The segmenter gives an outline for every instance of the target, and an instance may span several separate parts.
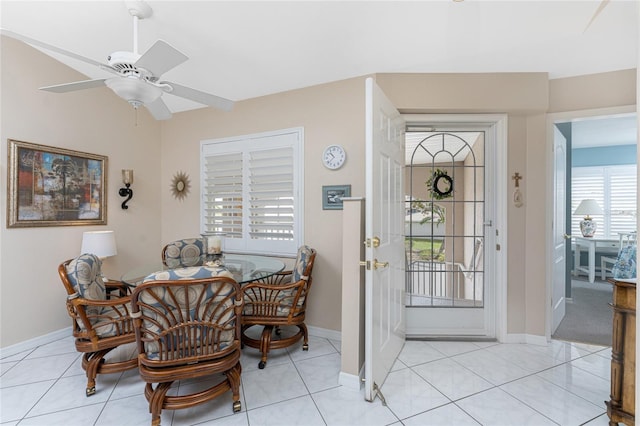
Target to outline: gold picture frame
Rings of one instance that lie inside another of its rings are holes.
[[[108,157],[94,154],[8,139],[8,181],[7,228],[84,225],[107,225],[107,183]]]

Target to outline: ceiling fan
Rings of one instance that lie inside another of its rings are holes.
[[[171,112],[161,98],[162,94],[167,93],[227,111],[232,109],[233,101],[168,81],[160,80],[161,75],[186,61],[188,57],[162,40],[157,40],[142,56],[138,52],[138,21],[149,17],[152,13],[151,7],[143,1],[126,1],[127,7],[133,18],[134,35],[133,52],[118,51],[109,55],[105,64],[25,36],[3,29],[2,34],[45,49],[94,65],[106,71],[113,73],[116,77],[80,81],[39,88],[50,92],[61,93],[107,86],[119,96],[127,101],[136,109],[141,106],[145,106],[157,121],[171,118]]]

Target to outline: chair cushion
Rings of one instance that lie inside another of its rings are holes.
[[[107,300],[107,294],[104,281],[101,272],[101,260],[96,256],[92,254],[83,254],[69,262],[66,268],[68,278],[80,297],[89,300]],[[122,334],[122,330],[118,330],[118,327],[122,328],[122,324],[118,322],[118,325],[111,320],[116,319],[120,319],[124,322],[128,321],[128,311],[122,306],[116,308],[112,307],[106,307],[85,305],[85,311],[98,337],[108,337]],[[80,328],[86,332],[83,321],[77,321]]]
[[[298,288],[283,291],[280,295],[279,305],[277,311],[277,316],[288,316],[291,312],[293,308],[294,297],[298,294]],[[301,309],[304,304],[306,292],[302,292],[297,304],[297,309]]]
[[[223,305],[224,309],[220,310],[216,304],[204,303],[197,303],[205,285],[206,289],[205,300],[211,299],[215,301],[221,301],[227,298],[234,289],[232,285],[225,283],[222,289],[205,284],[201,284],[176,288],[170,293],[165,286],[154,287],[140,294],[139,301],[151,307],[145,310],[144,328],[153,334],[161,334],[172,327],[171,319],[180,318],[206,318],[216,309],[226,312],[217,318],[217,323],[226,323],[234,314],[231,300],[227,300]],[[147,276],[143,282],[154,281],[160,281],[189,280],[219,276],[233,278],[232,274],[223,266],[200,266],[174,269],[156,272]],[[233,329],[228,329],[220,332],[219,340],[221,350],[233,343],[235,335]],[[149,359],[158,359],[158,342],[145,342],[145,353]],[[162,344],[177,348],[181,346],[179,341],[184,335],[179,336],[173,335],[173,340],[170,344],[166,339],[172,334],[168,334]],[[204,330],[193,328],[190,332],[189,338],[199,341]],[[199,347],[199,344],[192,344],[191,347]],[[186,306],[192,307],[188,312]],[[198,354],[182,354],[185,356]],[[198,306],[197,311],[193,306]]]
[[[66,269],[68,278],[74,288],[82,298],[93,300],[106,300],[107,298],[105,285],[101,273],[101,260],[96,256],[92,254],[83,254],[74,259],[67,265]]]
[[[171,242],[165,248],[165,262],[172,263],[170,266],[180,265],[186,262],[190,264],[185,264],[182,266],[196,266],[199,262],[199,258],[204,254],[204,244],[202,239],[194,238],[189,239],[184,239]],[[178,261],[176,262],[172,262],[170,261]]]
[[[149,275],[142,282],[153,281],[180,280],[187,280],[220,276],[225,276],[233,279],[233,275],[225,266],[222,265],[218,266],[196,266],[170,269],[156,272]]]
[[[636,256],[637,248],[636,244],[630,244],[621,248],[619,255],[612,269],[612,274],[615,279],[628,279],[636,277]]]
[[[295,265],[293,269],[292,277],[291,282],[293,283],[299,281],[304,274],[311,256],[312,254],[312,250],[308,245],[303,245],[298,249],[296,261]]]
[[[131,311],[131,305],[128,301],[126,310],[123,305],[115,307],[105,307],[96,315],[91,317],[90,320],[92,326],[98,337],[102,338],[115,336],[125,334],[127,326],[124,324],[131,320],[129,314]],[[115,322],[112,320],[118,320]]]

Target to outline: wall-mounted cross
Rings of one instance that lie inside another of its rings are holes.
[[[513,181],[514,179],[515,181],[515,187],[518,188],[519,186],[519,181],[524,178],[517,172],[512,176]]]

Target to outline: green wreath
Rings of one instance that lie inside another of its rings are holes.
[[[440,200],[452,197],[454,187],[452,178],[448,174],[445,170],[440,169],[436,169],[431,176],[425,183],[432,199]]]

